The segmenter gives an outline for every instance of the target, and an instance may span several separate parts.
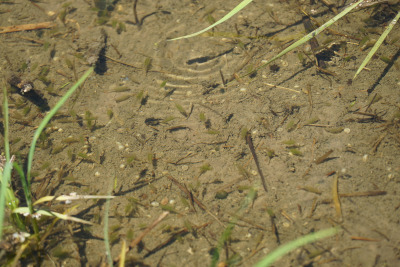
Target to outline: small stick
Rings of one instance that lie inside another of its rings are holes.
[[[106,55],[105,57],[108,59],[109,59],[117,63],[130,67],[138,69],[141,69],[141,67],[136,66],[122,61],[112,58]]]
[[[286,90],[291,91],[296,93],[300,93],[300,91],[293,89],[289,88],[276,85],[264,82],[265,85],[275,88]]]
[[[336,216],[341,219],[342,219],[342,213],[340,201],[338,191],[338,176],[337,174],[334,178],[333,182],[332,193],[333,197],[333,201],[336,211]]]
[[[302,126],[309,126],[318,127],[329,128],[333,126],[331,125],[317,124],[306,124]]]
[[[133,24],[138,25],[140,26],[141,25],[141,21],[139,21],[137,13],[137,9],[136,8],[138,0],[135,0],[134,3],[133,10],[135,21],[136,22]]]
[[[138,243],[139,244],[142,239],[158,224],[169,214],[169,211],[165,211],[149,226],[135,239],[132,241],[128,248],[126,248],[126,253],[131,249],[135,247]],[[113,262],[117,262],[120,260],[120,256],[119,256],[113,260],[115,261]]]
[[[121,58],[122,56],[122,55],[114,44],[111,44],[111,47],[115,50],[118,55],[118,58]]]
[[[264,231],[268,231],[268,229],[260,225],[256,224],[250,220],[243,217],[240,217],[237,219],[251,225],[252,226],[256,228]],[[236,216],[235,214],[229,212],[227,213],[231,216]],[[229,220],[228,221],[229,223]]]
[[[169,214],[169,211],[165,211],[149,226],[143,231],[141,235],[139,235],[136,239],[132,241],[129,247],[132,248],[134,248],[137,244],[141,243],[140,242],[144,237],[146,235],[159,223]]]
[[[369,191],[365,192],[361,192],[347,193],[339,194],[340,197],[356,197],[373,196],[385,195],[388,193],[385,191]]]
[[[248,144],[252,154],[254,160],[256,164],[257,169],[259,174],[260,175],[264,190],[267,192],[268,192],[264,176],[260,167],[259,163],[255,150],[252,140],[250,132],[248,132],[246,136],[246,138],[247,144]]]
[[[364,241],[375,242],[379,242],[382,240],[375,239],[364,237],[355,236],[351,236],[351,240]]]
[[[171,176],[166,177],[170,180],[182,190],[186,194],[188,198],[193,200],[203,211],[205,211],[211,216],[219,223],[224,227],[226,226],[213,214],[207,209],[205,205],[200,202],[189,190],[179,183],[176,179]]]
[[[50,28],[55,26],[57,25],[52,22],[41,22],[43,23],[28,24],[20,25],[16,25],[4,27],[0,27],[0,29],[3,31],[0,31],[0,34],[5,33],[9,33],[13,32],[24,31],[33,30]]]
[[[377,97],[377,93],[375,93],[375,94],[370,102],[365,109],[365,112],[367,112],[370,107],[374,102],[376,97]]]
[[[380,136],[375,142],[373,146],[373,147],[370,152],[371,154],[375,154],[378,148],[378,147],[381,143],[388,133],[386,132]]]
[[[40,40],[38,40],[31,38],[20,36],[18,37],[21,39],[26,40],[31,42],[36,43],[43,45],[45,44],[45,42]]]
[[[376,196],[385,195],[388,193],[385,191],[366,191],[368,192],[363,192],[345,193],[339,194],[339,197],[363,197]],[[332,199],[325,199],[321,201],[321,203],[326,204],[332,203]]]
[[[226,81],[223,74],[221,68],[219,71],[222,81],[224,87],[226,87]]]

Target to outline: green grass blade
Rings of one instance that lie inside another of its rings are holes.
[[[25,199],[31,214],[34,212],[32,203],[31,192],[29,187],[28,187],[24,173],[21,167],[15,162],[12,164],[14,165],[14,169],[16,170],[20,177],[21,183],[23,188]]]
[[[10,155],[9,136],[9,121],[8,106],[7,91],[5,87],[3,87],[3,98],[4,98],[3,102],[3,106],[4,132],[4,150],[7,162],[8,161],[10,161]]]
[[[9,161],[7,161],[2,172],[0,172],[1,185],[0,200],[0,240],[2,240],[3,227],[5,211],[6,203],[6,196],[11,174],[11,165]]]
[[[348,13],[353,9],[358,6],[358,4],[362,2],[364,0],[359,0],[345,9],[343,11],[315,30],[304,36],[275,56],[271,59],[254,70],[244,75],[245,76],[249,75],[253,73],[266,66],[272,62],[286,54],[299,46],[305,43],[317,35],[337,21]]]
[[[104,235],[104,241],[108,266],[113,266],[113,260],[111,255],[111,251],[109,237],[109,217],[110,199],[107,199],[105,204],[104,219],[104,227],[103,231]],[[113,188],[111,183],[108,194],[111,196]]]
[[[3,228],[4,218],[6,203],[6,197],[8,185],[10,178],[10,171],[5,172],[6,167],[5,165],[2,172],[1,170],[0,173],[0,179],[1,183],[0,194],[0,240],[2,240],[2,236]],[[4,100],[3,105],[3,109],[4,131],[4,142],[6,158],[6,166],[10,158],[9,153],[8,130],[8,105],[6,88],[4,86],[3,88],[3,96]]]
[[[51,119],[61,107],[76,90],[87,78],[93,71],[94,70],[93,66],[86,71],[83,75],[67,92],[57,103],[44,118],[35,132],[32,140],[31,145],[28,156],[27,169],[27,176],[26,174],[28,186],[30,187],[32,162],[37,141],[40,135],[45,128],[48,123]]]
[[[233,9],[226,15],[222,18],[213,24],[209,26],[202,30],[195,33],[184,36],[168,40],[171,41],[182,39],[190,38],[201,34],[207,31],[224,22],[229,19],[236,14],[251,2],[253,1],[251,0],[243,0],[242,2]]]
[[[0,171],[0,181],[1,185],[0,190],[0,240],[1,240],[3,228],[6,205],[12,210],[18,207],[19,202],[15,195],[13,191],[9,186],[9,182],[11,179],[11,175],[12,165],[10,161],[11,157],[10,157],[9,134],[9,119],[8,106],[7,89],[3,86],[3,116],[4,138],[4,149],[6,157],[6,163],[4,167],[3,171]],[[20,230],[25,230],[25,226],[19,215],[15,215],[13,219],[17,225]]]
[[[330,229],[325,229],[317,232],[306,235],[279,247],[275,250],[270,253],[263,259],[253,267],[266,267],[271,265],[277,260],[286,254],[300,247],[305,245],[330,236],[334,235],[338,232],[338,228],[328,228]]]
[[[400,10],[397,15],[391,22],[387,27],[375,44],[371,50],[361,64],[358,69],[356,73],[353,78],[354,80],[357,76],[364,68],[370,60],[377,50],[381,45],[398,20],[400,19]]]

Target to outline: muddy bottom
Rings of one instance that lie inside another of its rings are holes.
[[[275,263],[279,266],[396,266],[400,258],[399,197],[396,193],[400,188],[400,96],[399,25],[395,27],[367,66],[355,80],[351,80],[373,44],[397,12],[399,5],[384,3],[352,12],[318,37],[319,48],[313,53],[308,43],[254,73],[244,76],[305,34],[303,10],[312,16],[311,24],[322,24],[334,16],[335,9],[317,1],[254,1],[230,20],[201,36],[177,41],[166,40],[201,30],[230,11],[240,1],[138,1],[135,16],[134,1],[121,0],[102,7],[101,1],[15,1],[0,1],[0,26],[38,24],[31,30],[0,34],[0,72],[8,90],[11,150],[21,164],[25,162],[33,133],[45,115],[91,65],[96,65],[95,71],[53,118],[38,142],[33,162],[32,185],[33,198],[76,193],[80,195],[112,195],[108,217],[111,258],[118,259],[123,243],[130,244],[167,210],[168,215],[126,254],[126,266],[209,266],[218,253],[221,266],[252,266],[277,247],[309,233],[335,226],[341,226],[339,234],[297,249]],[[78,200],[71,204],[51,203],[51,209],[93,222],[92,226],[59,220],[43,242],[41,266],[99,266],[107,262],[104,234],[106,204],[104,200]],[[221,243],[221,236],[231,221],[235,223],[230,238]],[[28,253],[20,259],[22,265],[38,264]],[[51,224],[52,220],[41,219],[40,223],[43,234]],[[33,91],[21,94],[25,84],[33,85]],[[340,9],[350,1],[331,1]],[[20,189],[16,172],[13,176],[15,189]],[[19,82],[10,85],[10,77],[17,77]],[[264,189],[260,171],[266,180]],[[255,189],[256,197],[248,201]]]

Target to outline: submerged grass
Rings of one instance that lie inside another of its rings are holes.
[[[31,172],[33,159],[36,146],[39,139],[49,122],[57,112],[94,70],[92,66],[83,75],[67,92],[46,115],[37,128],[33,136],[27,160],[27,169],[25,173],[18,163],[12,161],[12,157],[10,156],[9,133],[7,90],[3,87],[4,101],[3,105],[4,127],[5,164],[0,172],[1,191],[0,198],[0,239],[2,239],[4,230],[4,223],[6,208],[11,215],[10,222],[16,227],[15,232],[22,232],[24,237],[30,237],[29,229],[33,229],[35,239],[28,238],[26,241],[21,240],[21,245],[18,250],[13,259],[14,264],[18,261],[24,251],[34,239],[38,241],[36,246],[38,249],[49,234],[48,229],[40,233],[38,218],[43,215],[55,218],[53,224],[59,219],[73,221],[86,224],[92,224],[91,222],[53,211],[35,208],[35,206],[41,203],[55,201],[68,201],[81,199],[102,198],[110,199],[113,196],[83,196],[72,194],[68,196],[64,195],[58,197],[50,196],[46,196],[32,203],[31,182]],[[27,207],[19,207],[19,200],[14,193],[10,184],[11,176],[11,172],[14,167],[20,178],[24,194]],[[21,214],[27,217],[25,219]]]

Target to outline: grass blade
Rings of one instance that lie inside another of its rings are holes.
[[[49,112],[42,121],[37,129],[34,134],[28,156],[27,169],[27,176],[26,174],[27,179],[28,187],[30,187],[32,162],[37,141],[40,135],[45,128],[48,123],[61,107],[76,90],[86,79],[93,71],[94,70],[93,66],[86,71],[83,75],[67,92],[57,103]]]
[[[44,210],[36,210],[34,214],[37,215],[42,215],[51,217],[55,217],[64,220],[68,220],[84,224],[93,225],[94,225],[92,222],[81,219],[71,216],[64,214],[63,214],[56,212]],[[30,213],[28,207],[20,207],[12,211],[15,213],[24,214],[28,214]]]
[[[400,10],[397,15],[391,22],[387,27],[375,44],[371,50],[361,64],[358,69],[356,73],[353,78],[354,79],[356,78],[359,73],[360,73],[370,60],[377,50],[380,47],[384,40],[392,29],[396,23],[400,18]]]
[[[7,91],[5,87],[3,87],[3,99],[4,97],[3,104],[3,109],[4,129],[4,150],[7,162],[10,161],[10,156],[9,137],[9,121],[8,106]]]
[[[120,260],[118,265],[119,267],[123,267],[125,266],[126,252],[126,242],[124,238],[122,241],[122,243],[120,256]]]
[[[330,229],[325,229],[317,232],[306,235],[279,247],[270,253],[253,267],[266,267],[271,265],[277,260],[286,254],[300,247],[305,245],[330,236],[334,235],[338,232],[338,228],[328,228]]]
[[[25,197],[26,203],[30,211],[30,215],[34,213],[34,211],[32,203],[32,197],[31,193],[30,188],[27,184],[25,176],[23,171],[21,167],[15,162],[13,164],[14,168],[17,172],[19,174]],[[33,227],[36,234],[40,231],[39,230],[36,220],[34,220],[36,219],[32,220]],[[11,209],[12,211],[15,209]]]
[[[11,162],[9,140],[9,120],[8,105],[7,92],[6,87],[3,87],[3,116],[4,138],[4,149],[6,157],[6,163],[3,170],[0,170],[0,180],[1,184],[0,193],[0,239],[1,241],[3,227],[6,204],[6,202],[11,210],[12,210],[18,207],[19,202],[15,195],[13,191],[9,186],[9,182],[11,179],[12,164]],[[25,231],[25,226],[19,215],[17,215],[12,219],[14,219],[19,229]]]
[[[0,172],[1,185],[0,198],[0,240],[2,240],[2,236],[3,228],[4,218],[6,203],[6,196],[9,182],[11,174],[11,165],[9,161],[7,161],[4,167],[3,171]]]
[[[202,30],[195,33],[184,36],[168,40],[171,41],[182,39],[190,38],[201,34],[207,31],[224,22],[229,19],[236,14],[251,2],[254,0],[244,0],[238,5],[222,18],[213,24],[209,26]]]
[[[109,197],[106,201],[105,205],[104,218],[104,230],[103,228],[104,236],[104,241],[106,253],[107,260],[108,266],[113,266],[113,260],[111,255],[111,251],[109,237],[109,212],[110,204],[110,200]],[[112,190],[112,186],[110,186],[109,193],[110,197],[111,196]]]

